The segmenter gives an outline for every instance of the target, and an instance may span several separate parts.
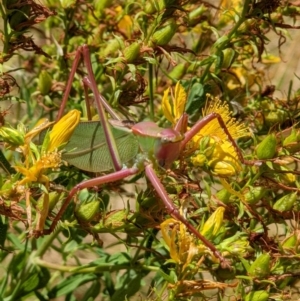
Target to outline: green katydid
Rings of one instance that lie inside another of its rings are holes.
[[[155,172],[153,166],[160,166],[168,169],[174,161],[178,159],[188,142],[198,133],[201,128],[216,118],[233,146],[241,162],[247,163],[243,157],[220,115],[213,112],[197,122],[190,130],[183,134],[181,128],[187,121],[187,114],[182,116],[174,128],[162,129],[153,122],[142,122],[122,128],[116,128],[115,123],[122,124],[120,120],[114,121],[112,126],[107,119],[104,107],[113,118],[119,119],[98,91],[92,68],[88,47],[85,45],[80,47],[77,51],[58,116],[58,121],[62,115],[76,70],[82,57],[88,74],[83,80],[86,89],[91,87],[101,122],[89,122],[79,123],[73,134],[67,146],[67,150],[74,150],[65,154],[63,158],[80,169],[93,172],[99,172],[111,170],[115,170],[105,175],[84,181],[72,188],[50,227],[37,235],[48,234],[52,232],[75,194],[83,189],[120,180],[145,171],[146,176],[163,202],[170,215],[181,222],[220,260],[223,266],[228,265],[225,260],[213,244],[209,241],[197,230],[186,219],[173,204],[166,191]],[[126,166],[129,162],[133,162],[130,167]]]

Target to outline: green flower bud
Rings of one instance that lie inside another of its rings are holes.
[[[8,143],[10,146],[17,147],[23,145],[24,145],[24,135],[25,134],[21,133],[15,129],[9,127],[3,126],[1,127],[0,128],[0,136],[4,142]]]
[[[224,189],[219,190],[216,195],[218,199],[222,201],[222,202],[226,204],[230,202],[230,198],[231,194],[230,193],[227,189],[223,188]]]
[[[104,9],[111,6],[112,4],[112,0],[104,0],[98,1],[100,0],[94,0],[94,7],[96,11],[99,15],[102,15]]]
[[[291,209],[292,209],[293,206],[297,199],[297,192],[295,192],[285,195],[278,200],[277,200],[273,206],[273,209],[277,210],[281,212],[287,211]]]
[[[180,63],[182,64],[179,64],[173,68],[171,72],[168,74],[171,79],[175,81],[176,79],[176,81],[182,78],[185,73],[186,67],[184,63]]]
[[[132,221],[133,216],[134,214],[130,212],[127,211],[129,210],[118,210],[108,213],[103,219],[103,220],[93,227],[92,230],[97,233],[104,233],[111,232],[109,233],[122,232],[138,232],[141,230]]]
[[[283,142],[283,146],[285,146],[295,142],[298,142],[299,140],[299,132],[294,128],[293,128],[289,136],[286,137]]]
[[[128,64],[133,62],[139,57],[140,53],[141,46],[139,42],[135,42],[125,48],[123,52],[123,54]]]
[[[168,44],[174,35],[178,27],[174,19],[171,19],[168,24],[160,28],[155,31],[152,37],[152,42],[157,45],[162,46]]]
[[[282,241],[281,246],[286,250],[296,251],[295,250],[295,248],[298,248],[298,242],[300,237],[299,236],[299,232],[295,232],[290,235]]]
[[[287,118],[288,116],[287,112],[279,109],[275,111],[271,111],[265,114],[264,113],[265,120],[267,124],[267,125],[271,126],[275,124],[280,124],[284,122]]]
[[[258,290],[260,291],[256,291],[248,293],[245,298],[245,301],[267,301],[269,297],[269,293],[267,291],[263,290]]]
[[[284,139],[283,144],[284,148],[288,150],[290,152],[294,153],[300,150],[300,142],[299,144],[300,138],[300,131],[297,130],[293,128],[290,135]]]
[[[79,205],[76,209],[75,212],[76,212],[76,216],[82,221],[86,222],[90,222],[95,217],[99,210],[100,202],[98,199],[92,199],[94,200],[84,202],[80,204]]]
[[[161,10],[160,7],[164,8],[163,7],[165,6],[164,1],[165,0],[159,0],[161,1],[155,0],[150,0],[146,1],[146,4],[144,9],[145,13],[150,14],[152,14],[156,12]],[[160,3],[160,4],[158,3],[159,1]]]
[[[269,254],[270,253],[263,253],[254,261],[250,267],[248,274],[253,277],[259,278],[260,279],[264,278],[268,276],[270,272],[270,262],[271,258]]]
[[[228,253],[236,255],[243,257],[244,255],[248,253],[252,250],[250,246],[249,245],[248,237],[244,236],[243,235],[243,234],[239,232],[232,236],[223,240],[218,245],[218,247],[222,253],[228,252]]]
[[[38,83],[38,88],[42,95],[45,95],[49,93],[52,85],[52,79],[50,75],[47,71],[44,70],[40,73]]]
[[[124,47],[123,43],[124,42],[119,39],[115,38],[115,39],[108,41],[108,42],[106,46],[102,52],[101,51],[101,56],[106,57],[110,56],[116,53],[118,50],[123,48]]]
[[[76,2],[76,0],[60,0],[61,4],[61,6],[63,9],[67,9],[75,6]]]
[[[10,199],[14,194],[15,196],[16,191],[15,187],[14,182],[10,181],[12,180],[8,180],[6,181],[5,181],[0,190],[0,195],[5,199]]]
[[[231,67],[232,63],[233,63],[236,56],[236,53],[234,49],[230,48],[227,48],[222,51],[223,53],[223,57],[222,68],[223,68],[227,69]]]
[[[199,17],[201,17],[207,10],[207,8],[202,4],[197,8],[195,9],[190,12],[189,11],[188,17],[188,21],[190,26],[193,25],[195,25],[197,21],[199,24]]]
[[[257,187],[250,187],[246,193],[244,195],[245,201],[250,204],[252,205],[257,203],[265,195],[267,191],[264,187],[260,186],[255,186]]]
[[[55,191],[53,191],[49,193],[49,212],[51,212],[54,208],[60,199],[63,194],[63,193]]]
[[[274,134],[269,134],[271,135],[266,136],[259,144],[256,149],[256,153],[258,158],[262,160],[269,159],[273,158],[275,156],[276,152],[276,138]]]

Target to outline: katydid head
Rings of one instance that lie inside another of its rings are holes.
[[[167,129],[164,129],[160,132],[159,137],[160,135],[160,139],[156,141],[156,143],[154,153],[155,157],[157,161],[160,166],[165,168],[169,168],[174,161],[179,157],[181,148],[181,141],[183,140],[184,136],[179,132],[171,128]]]
[[[136,124],[132,127],[132,131],[138,138],[140,143],[140,147],[142,151],[149,154],[153,154],[159,165],[168,169],[174,161],[179,157],[181,146],[180,148],[181,142],[185,137],[179,132],[171,128],[165,129],[158,127],[155,123],[146,121]]]

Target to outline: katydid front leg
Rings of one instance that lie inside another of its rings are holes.
[[[226,126],[226,125],[222,118],[220,114],[216,113],[210,113],[209,115],[205,116],[194,125],[190,130],[185,133],[183,141],[181,142],[180,151],[182,153],[186,145],[194,136],[198,134],[201,129],[206,125],[210,123],[212,120],[217,119],[220,126],[226,134],[227,138],[231,143],[239,159],[243,164],[260,166],[263,163],[259,161],[253,161],[245,160],[240,150],[235,141],[232,137]]]
[[[191,232],[199,239],[200,239],[205,246],[212,251],[212,252],[220,261],[223,268],[230,268],[229,264],[212,243],[208,240],[183,217],[178,210],[174,205],[172,201],[169,197],[166,191],[161,182],[157,176],[153,168],[152,164],[146,164],[145,169],[145,173],[147,177],[150,181],[155,189],[157,193],[163,202],[169,214],[179,221],[183,223],[188,229]]]

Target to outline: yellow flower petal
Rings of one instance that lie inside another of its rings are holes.
[[[71,110],[71,111],[59,120],[54,126],[50,133],[50,140],[47,149],[48,152],[51,152],[58,148],[69,140],[75,129],[80,120],[80,112],[77,110]]]
[[[173,124],[174,124],[174,119],[172,111],[172,108],[169,100],[169,96],[170,88],[167,88],[164,92],[164,94],[162,100],[162,110],[164,115],[167,119],[167,120]]]
[[[172,92],[171,95],[172,100],[169,99],[170,88],[167,88],[164,92],[164,94],[162,100],[162,109],[163,113],[165,116],[172,124],[174,126],[184,113],[187,97],[186,93],[179,81],[178,81],[175,87],[174,95]]]
[[[29,144],[32,139],[37,135],[39,134],[45,129],[51,126],[54,122],[49,122],[49,120],[45,118],[39,120],[32,130],[29,131],[25,136],[25,143],[28,144]]]
[[[207,237],[209,237],[214,236],[218,234],[218,232],[222,226],[223,222],[223,218],[225,209],[224,207],[218,207],[215,212],[211,215],[205,223],[201,232],[201,234]]]
[[[183,114],[185,109],[185,106],[187,98],[186,92],[182,86],[179,81],[178,81],[175,87],[174,106],[174,113],[175,121],[177,122]]]

